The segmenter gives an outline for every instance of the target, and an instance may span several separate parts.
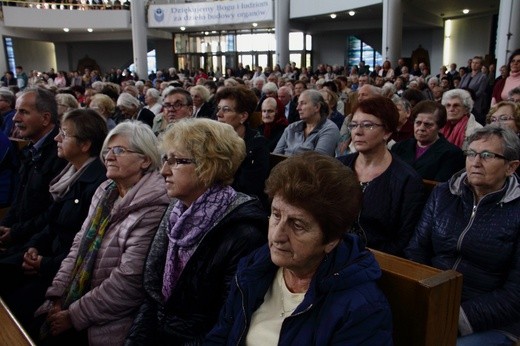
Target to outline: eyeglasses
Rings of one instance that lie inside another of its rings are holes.
[[[492,116],[490,119],[491,122],[502,122],[512,120],[514,120],[514,118],[513,116],[502,114],[504,115]]]
[[[78,136],[72,135],[71,135],[66,132],[61,128],[59,128],[59,130],[58,135],[62,137],[63,138],[71,138],[76,137]]]
[[[380,127],[384,126],[381,124],[377,124],[369,121],[365,121],[360,123],[351,122],[351,123],[347,125],[347,129],[348,128],[350,132],[359,127],[360,129],[367,130],[371,130],[375,127]]]
[[[117,157],[123,155],[127,153],[139,153],[139,152],[129,149],[125,148],[121,146],[115,146],[111,148],[106,148],[103,150],[102,151],[102,156],[106,158],[111,151],[113,155]]]
[[[218,114],[221,110],[224,113],[228,113],[235,112],[235,110],[227,106],[222,107],[218,106],[216,109],[216,110]]]
[[[507,161],[509,161],[505,156],[495,153],[487,151],[483,151],[479,153],[473,150],[469,149],[464,151],[464,155],[471,160],[473,160],[478,156],[479,156],[481,160],[487,162],[496,158],[503,159]]]
[[[192,164],[196,164],[196,162],[194,159],[184,158],[180,158],[172,157],[168,158],[167,155],[163,155],[161,159],[162,159],[162,164],[168,164],[168,166],[172,169],[177,166],[182,165]]]
[[[175,102],[177,103],[163,103],[163,107],[166,109],[171,109],[178,110],[185,106],[187,106],[187,104],[179,102]]]
[[[434,127],[435,125],[435,123],[431,123],[425,122],[418,120],[417,120],[414,122],[415,126],[420,127],[422,124],[426,129],[430,129]]]

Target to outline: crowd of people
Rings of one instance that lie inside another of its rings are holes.
[[[1,1],[0,5],[8,6],[29,7],[41,9],[50,9],[73,10],[130,10],[131,1],[127,0],[55,0],[53,1],[37,0],[31,1]]]
[[[472,58],[467,71],[453,66],[432,77],[424,64],[407,68],[402,58],[394,70],[388,61],[372,72],[364,63],[350,69],[350,75],[337,67],[322,65],[315,71],[290,64],[284,67],[227,70],[225,75],[169,68],[139,80],[128,71],[114,69],[103,77],[98,71],[25,73],[22,66],[4,76],[0,96],[0,207],[10,208],[0,222],[0,275],[10,278],[0,284],[0,294],[35,340],[45,345],[235,344],[265,342],[269,344],[392,344],[391,308],[376,283],[382,273],[368,247],[443,269],[456,269],[464,275],[458,344],[472,345],[500,342],[511,344],[520,338],[520,212],[520,179],[520,50],[515,50],[500,80],[483,72],[481,57]],[[439,183],[429,196],[424,189],[423,179]],[[272,169],[270,155],[284,155],[286,159]]]

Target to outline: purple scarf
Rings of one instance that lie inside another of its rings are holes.
[[[169,241],[167,254],[163,278],[163,284],[162,291],[165,301],[168,301],[175,285],[182,271],[193,254],[203,237],[220,217],[226,212],[227,208],[236,197],[237,194],[235,190],[229,186],[212,186],[203,194],[188,208],[180,201],[175,204],[172,210],[169,218],[168,235]]]

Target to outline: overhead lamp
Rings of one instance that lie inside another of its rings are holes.
[[[468,9],[463,9],[462,12],[463,14],[467,14],[471,11]]]
[[[91,28],[87,28],[87,30],[89,33],[93,32],[93,29]]]
[[[208,34],[209,36],[209,32],[207,30],[204,34],[207,36]]]
[[[253,23],[252,24],[253,27],[257,27],[258,25],[259,24],[255,22]]]
[[[64,33],[65,32],[69,32],[71,30],[68,28],[63,28]]]
[[[353,16],[357,13],[356,12],[352,10],[347,13],[351,16]]]
[[[333,13],[329,15],[331,16],[330,17],[333,19],[334,19],[338,16],[334,13]]]
[[[183,26],[181,26],[180,29],[181,31],[185,31],[187,29]]]

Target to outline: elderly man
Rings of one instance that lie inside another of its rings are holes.
[[[520,267],[520,214],[520,181],[515,171],[519,164],[520,141],[517,135],[509,129],[491,126],[476,130],[469,138],[466,154],[465,171],[456,172],[448,183],[438,185],[431,194],[405,254],[412,260],[441,269],[454,269],[464,276],[458,324],[459,338],[456,345],[513,345],[520,336],[520,292],[519,287]]]
[[[472,89],[475,94],[473,113],[478,122],[483,125],[485,124],[485,117],[487,113],[488,104],[487,99],[486,90],[489,80],[487,76],[481,72],[483,61],[482,57],[476,56],[471,61],[471,71],[463,76],[460,83],[459,88],[463,89],[465,88]]]
[[[0,246],[2,250],[1,257],[14,252],[35,233],[41,230],[46,222],[44,214],[52,200],[49,190],[49,182],[65,167],[66,161],[57,157],[57,145],[53,138],[58,134],[57,104],[54,95],[49,91],[42,89],[26,89],[16,101],[16,113],[13,119],[19,134],[24,138],[30,141],[30,145],[23,150],[21,166],[19,177],[20,181],[11,207],[8,213],[0,223]]]
[[[282,86],[278,91],[278,98],[284,106],[285,117],[287,118],[289,123],[292,123],[296,121],[300,120],[299,114],[296,108],[296,102],[292,101],[293,97],[292,89],[287,86]]]

